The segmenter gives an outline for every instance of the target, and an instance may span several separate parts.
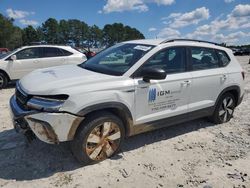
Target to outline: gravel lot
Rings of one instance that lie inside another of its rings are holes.
[[[14,92],[13,86],[8,89],[0,90],[0,187],[73,187],[141,187],[196,187],[209,188],[226,187],[245,188],[250,187],[250,96],[250,73],[249,56],[237,57],[246,71],[246,91],[244,100],[240,106],[236,109],[234,117],[229,123],[218,125],[211,124],[204,119],[201,119],[129,138],[125,143],[120,154],[111,159],[106,160],[98,164],[82,167],[76,162],[69,149],[69,145],[65,143],[58,145],[49,145],[36,140],[32,144],[27,145],[23,136],[18,134],[13,130],[9,112],[8,102],[10,97]]]

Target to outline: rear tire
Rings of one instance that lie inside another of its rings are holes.
[[[71,149],[74,155],[81,164],[86,165],[96,163],[104,160],[116,154],[119,150],[124,140],[125,135],[125,131],[124,126],[121,120],[116,116],[111,113],[107,112],[100,112],[93,114],[86,118],[80,126],[80,128],[78,129],[74,139],[71,143]]]
[[[210,116],[210,120],[214,123],[218,124],[225,123],[229,121],[230,121],[233,116],[234,110],[236,106],[236,101],[234,96],[230,93],[225,93],[219,100],[217,104],[214,112],[212,116],[211,118]]]
[[[4,73],[0,72],[0,89],[2,89],[6,87],[8,83],[8,78],[7,77]]]

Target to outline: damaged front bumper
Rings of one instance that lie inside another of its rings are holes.
[[[57,144],[60,142],[72,140],[77,129],[79,125],[84,118],[85,117],[81,117],[67,113],[59,112],[54,113],[50,112],[43,112],[35,110],[25,110],[20,107],[16,101],[15,94],[10,100],[10,106],[12,119],[14,127],[16,131],[21,133],[28,137],[29,141],[32,134],[36,135],[41,141],[52,144]]]

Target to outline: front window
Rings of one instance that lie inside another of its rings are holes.
[[[122,75],[128,70],[140,59],[154,47],[152,45],[130,44],[125,43],[127,44],[121,43],[123,44],[118,44],[101,52],[92,58],[80,65],[82,68],[93,71],[106,74],[113,75],[121,76]]]
[[[29,48],[22,50],[16,53],[17,60],[27,59],[31,59],[40,58],[41,56],[40,52],[40,48]]]
[[[185,48],[183,47],[174,47],[172,48],[168,48],[161,51],[152,56],[139,70],[136,74],[136,77],[140,77],[141,71],[145,68],[158,68],[162,69],[168,74],[179,73],[184,72],[186,71],[185,56]]]

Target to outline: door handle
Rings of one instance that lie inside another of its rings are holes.
[[[137,88],[144,89],[148,88],[148,86],[140,86]]]
[[[191,80],[186,80],[182,82],[181,85],[183,86],[187,85],[185,86],[189,86],[191,84]]]
[[[221,80],[224,81],[227,79],[227,75],[225,74],[224,73],[221,77]]]
[[[35,60],[32,62],[37,63],[39,62],[39,60]]]

